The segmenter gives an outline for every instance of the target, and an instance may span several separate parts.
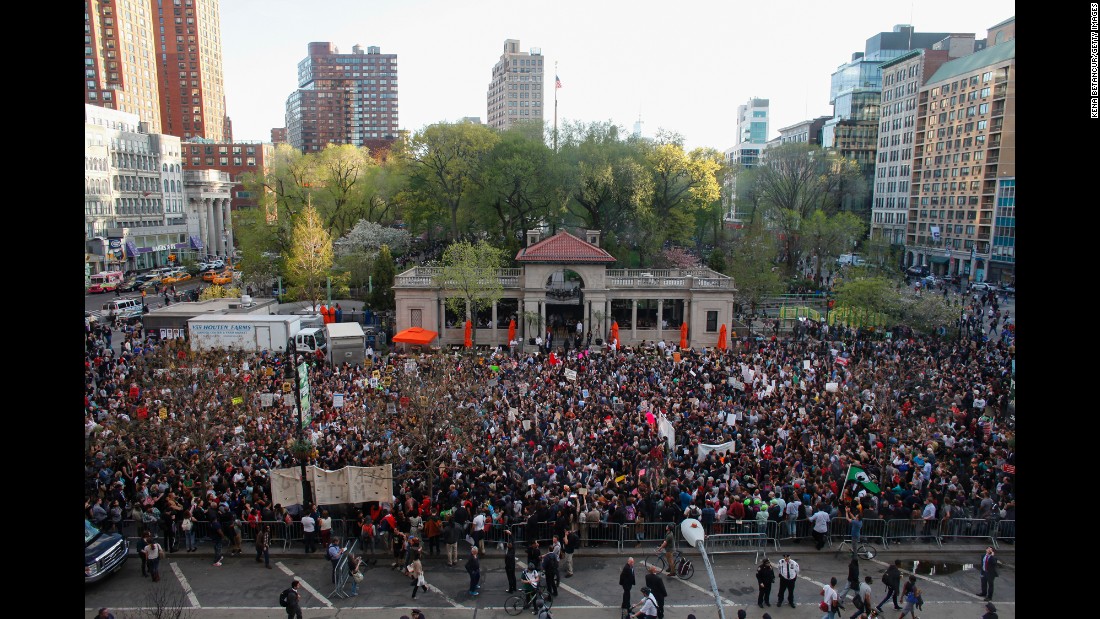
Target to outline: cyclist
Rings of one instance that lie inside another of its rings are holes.
[[[663,550],[665,554],[665,559],[667,566],[666,576],[676,577],[675,568],[675,563],[673,557],[673,549],[675,542],[675,531],[671,524],[666,526],[666,531],[664,540],[658,549],[658,553]]]
[[[522,572],[521,577],[522,587],[525,594],[524,609],[531,607],[540,586],[540,575],[534,562],[528,562],[527,569]]]

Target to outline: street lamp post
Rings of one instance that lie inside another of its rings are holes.
[[[688,544],[698,549],[701,554],[709,577],[717,608],[719,619],[725,619],[724,609],[710,560],[705,548],[704,541],[704,530],[699,520],[692,518],[686,518],[681,523],[681,532]]]
[[[304,440],[303,417],[301,407],[300,383],[303,379],[301,369],[296,369],[297,354],[295,341],[291,338],[287,345],[287,365],[285,371],[285,377],[293,383],[295,409],[297,414],[297,436],[300,445]],[[306,472],[305,458],[299,454],[300,476],[302,484],[303,499],[302,500],[303,510],[305,510],[311,502],[312,494]],[[308,373],[304,378],[308,382]]]

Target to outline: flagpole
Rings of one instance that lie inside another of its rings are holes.
[[[555,60],[555,84],[554,91],[555,95],[554,100],[554,118],[553,141],[553,148],[556,153],[558,149],[558,134],[557,123],[558,101],[557,92],[559,88],[558,85],[558,62]]]

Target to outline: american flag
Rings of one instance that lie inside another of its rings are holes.
[[[562,88],[562,83],[560,79],[561,78],[556,75],[555,74],[556,85],[556,89],[558,89]]]
[[[1015,469],[1014,465],[1005,463],[1007,464],[1003,464],[1003,472],[1011,474],[1015,474]]]

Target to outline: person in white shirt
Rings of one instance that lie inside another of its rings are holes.
[[[483,510],[478,512],[472,521],[472,532],[471,536],[478,547],[479,553],[484,554],[484,530],[486,521],[486,517]]]
[[[785,590],[787,593],[788,603],[791,608],[797,607],[793,601],[793,595],[795,584],[800,572],[800,567],[796,561],[790,556],[790,553],[784,553],[782,559],[777,563],[777,567],[779,576],[779,590],[776,605],[778,607],[782,606],[782,600]]]
[[[815,540],[817,550],[821,550],[825,544],[825,538],[828,528],[830,518],[827,512],[823,511],[824,506],[819,504],[816,512],[808,518],[813,524],[813,536]]]
[[[301,519],[303,529],[305,548],[305,553],[311,553],[316,551],[316,520],[307,512]]]
[[[833,576],[830,580],[830,584],[823,587],[823,603],[828,609],[822,617],[822,619],[835,619],[839,609],[839,598],[835,588],[837,584],[837,578]]]

